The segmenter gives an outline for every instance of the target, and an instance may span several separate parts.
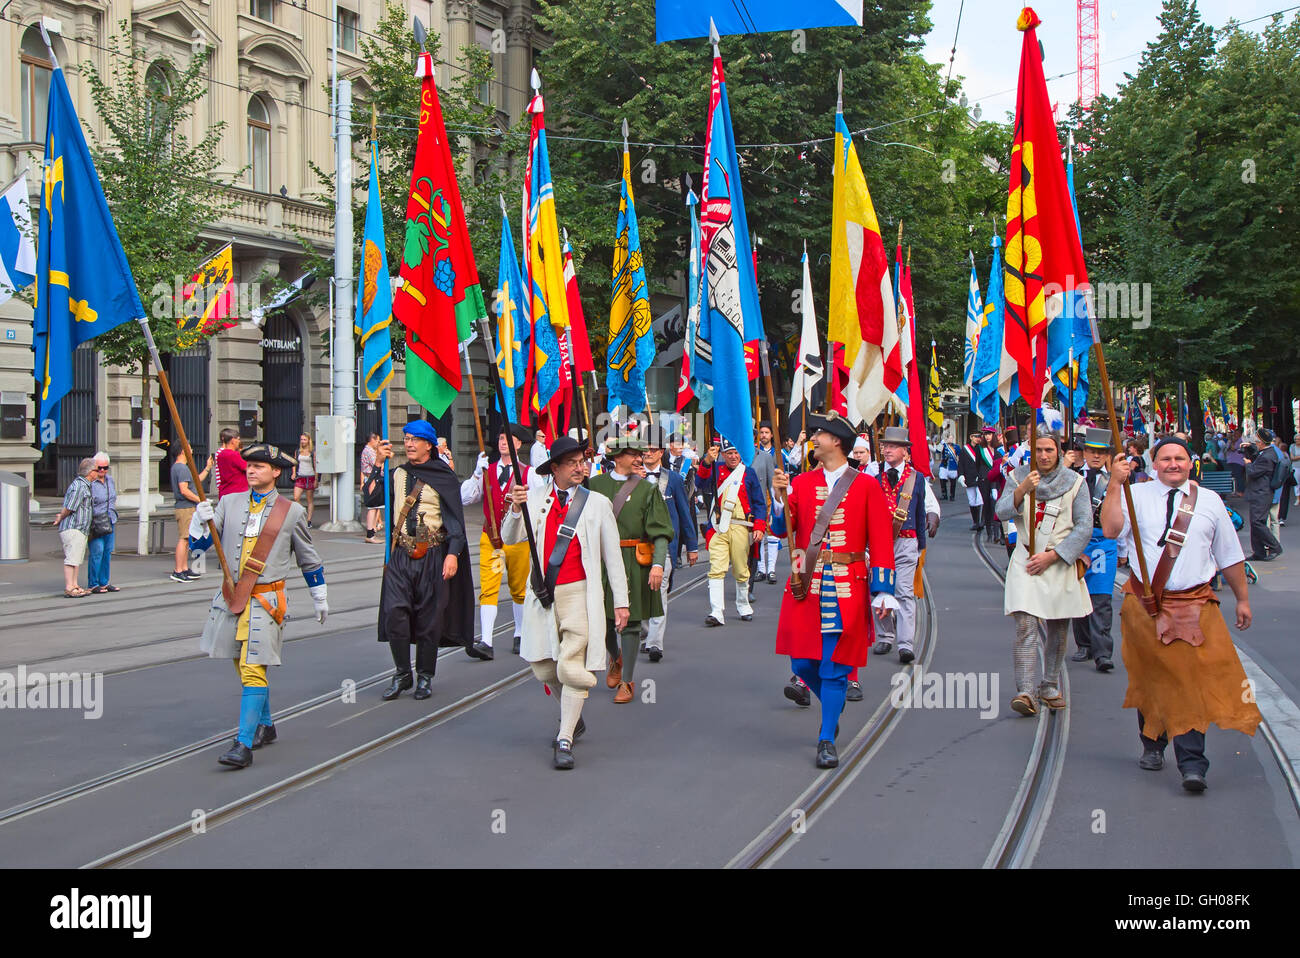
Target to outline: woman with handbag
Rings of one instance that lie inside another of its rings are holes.
[[[115,527],[119,519],[116,507],[117,490],[113,479],[110,475],[110,459],[107,453],[101,452],[96,455],[91,476],[92,513],[88,547],[88,587],[91,594],[101,594],[121,591],[119,587],[110,584],[111,566],[111,557],[115,542]]]

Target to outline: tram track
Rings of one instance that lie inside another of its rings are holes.
[[[821,771],[796,799],[725,866],[729,869],[765,869],[771,867],[798,842],[800,838],[852,783],[883,746],[901,718],[902,711],[891,703],[891,693],[887,695],[842,753],[837,768]],[[921,639],[916,662],[901,667],[900,671],[910,675],[916,668],[929,669],[937,646],[938,624],[928,576],[923,572],[924,597],[918,599],[918,617],[924,616],[925,629],[916,629]]]
[[[983,865],[991,869],[1030,868],[1051,813],[1057,788],[1061,778],[1069,733],[1069,707],[1059,710],[1040,709],[1035,737],[1021,781],[1004,822]],[[1002,585],[1005,581],[1005,573],[985,551],[980,532],[972,535],[972,547],[980,561]],[[1063,666],[1060,675],[1061,692],[1069,702],[1070,697],[1069,670]]]
[[[266,805],[292,792],[314,785],[352,763],[407,742],[476,708],[528,682],[532,674],[531,667],[526,666],[440,709],[308,768],[288,776],[205,814],[205,827],[209,829]],[[83,868],[111,868],[126,867],[182,842],[193,835],[189,819],[173,827],[86,864]],[[212,739],[186,748],[185,754],[160,756],[147,767],[121,770],[113,781],[84,784],[78,794],[57,798],[48,795],[44,808],[63,803],[174,762],[214,744]],[[707,580],[706,569],[675,590],[672,596],[677,597],[695,589]],[[337,689],[322,699],[299,703],[299,714],[338,698]],[[42,810],[37,809],[0,813],[0,824]],[[364,681],[375,684],[391,676],[391,669]],[[230,735],[214,736],[217,743]],[[439,655],[457,651],[449,648]]]

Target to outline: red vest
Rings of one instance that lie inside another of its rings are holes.
[[[557,574],[556,584],[561,585],[585,579],[580,542],[575,534],[571,541]],[[555,549],[559,528],[566,516],[573,499],[561,508],[552,493],[552,506],[547,514],[543,541],[544,549],[543,554],[549,563],[549,558]]]
[[[872,590],[893,592],[894,560],[892,521],[879,483],[864,474],[857,475],[833,517],[822,545],[823,552],[867,553],[867,560],[834,566],[837,592],[843,630],[832,658],[836,663],[862,667],[875,637],[870,603]],[[821,659],[823,655],[819,596],[811,591],[803,600],[795,600],[787,583],[777,630],[776,653],[797,658]],[[792,549],[807,549],[819,508],[829,493],[823,468],[793,477],[787,498],[787,530]],[[816,569],[807,570],[816,579],[821,577]]]
[[[506,487],[502,488],[498,481],[500,466],[499,462],[489,466],[482,474],[483,490],[482,500],[484,515],[484,528],[489,534],[489,538],[499,538],[499,525],[509,505],[506,498],[508,490],[514,487],[513,468],[508,469],[508,478]],[[521,462],[520,467],[525,486],[527,485],[530,467]],[[494,526],[488,508],[489,496],[496,522]]]

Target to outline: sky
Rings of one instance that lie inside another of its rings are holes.
[[[1014,24],[1023,4],[1018,0],[964,0],[953,72],[964,77],[963,88],[972,104],[980,103],[985,119],[999,120],[1013,111],[1022,37]],[[1135,72],[1147,44],[1158,37],[1161,0],[1102,0],[1100,7],[1100,93],[1113,94],[1128,72]],[[1041,0],[1031,4],[1042,22],[1037,31],[1046,53],[1044,68],[1052,101],[1059,104],[1061,116],[1077,97],[1076,56],[1076,3],[1071,0]],[[1216,28],[1234,19],[1241,23],[1297,4],[1300,0],[1201,0],[1198,6],[1203,21]],[[934,0],[930,16],[933,26],[924,49],[927,60],[948,65],[962,0]],[[1266,19],[1245,25],[1256,32],[1268,24]],[[1069,77],[1050,79],[1065,72]]]

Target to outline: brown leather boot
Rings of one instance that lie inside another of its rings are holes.
[[[625,704],[631,702],[634,696],[634,682],[619,682],[618,686],[618,690],[613,700],[615,704]]]
[[[609,667],[606,680],[607,687],[611,689],[617,688],[621,681],[622,671],[622,657],[620,656]]]

